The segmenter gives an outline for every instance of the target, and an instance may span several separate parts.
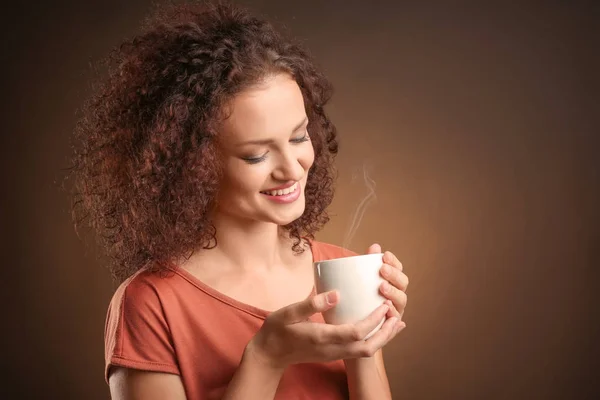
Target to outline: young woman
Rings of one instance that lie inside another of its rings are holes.
[[[323,109],[330,97],[330,85],[302,49],[279,34],[267,23],[233,6],[189,4],[158,11],[147,23],[143,32],[117,49],[111,58],[109,75],[86,106],[76,131],[74,215],[78,226],[85,221],[94,228],[112,262],[112,273],[122,282],[110,303],[105,330],[106,377],[113,399],[383,399],[391,397],[381,350],[405,325],[401,320],[406,301],[407,278],[397,257],[385,251],[382,292],[389,300],[366,319],[354,325],[333,326],[323,323],[321,312],[336,306],[338,292],[314,294],[312,262],[347,255],[342,248],[312,240],[327,219],[326,209],[333,197],[333,158],[337,151],[336,131]],[[383,328],[367,340],[362,340],[385,315]],[[382,252],[375,243],[368,252]]]

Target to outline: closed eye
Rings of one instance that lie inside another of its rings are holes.
[[[259,157],[241,158],[249,164],[256,164],[261,162],[265,160],[268,153],[267,151],[265,154]]]
[[[305,142],[309,140],[309,137],[308,132],[305,132],[304,136],[303,136],[299,138],[291,139],[290,141],[294,143],[300,143]]]
[[[249,164],[257,164],[262,162],[267,159],[267,154],[270,152],[268,151],[261,156],[257,157],[251,157],[241,158]],[[302,143],[310,140],[310,138],[307,131],[305,131],[305,133],[302,137],[291,139],[290,142],[296,144]]]

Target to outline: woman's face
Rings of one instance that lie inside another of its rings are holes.
[[[268,222],[283,225],[291,223],[303,214],[305,206],[305,198],[304,191],[309,170],[314,160],[314,152],[307,130],[308,121],[300,88],[289,75],[280,74],[267,79],[258,86],[243,92],[234,97],[229,106],[230,115],[224,123],[219,136],[219,145],[224,157],[224,172],[218,197],[217,212],[236,218],[252,221]]]

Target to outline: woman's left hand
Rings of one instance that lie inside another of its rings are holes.
[[[389,300],[385,303],[390,306],[387,316],[387,318],[395,317],[402,321],[403,314],[407,303],[407,299],[406,290],[409,282],[408,278],[403,272],[403,265],[392,252],[386,251],[383,255],[383,265],[379,271],[384,280],[380,288],[381,294]],[[374,244],[369,247],[368,253],[382,253],[381,245]],[[398,322],[396,326],[398,327],[397,332],[406,326],[404,322]]]

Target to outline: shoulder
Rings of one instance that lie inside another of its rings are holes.
[[[118,331],[117,327],[128,321],[126,320],[138,322],[141,320],[160,320],[164,319],[165,309],[169,307],[170,300],[177,291],[177,286],[180,284],[178,275],[171,271],[167,272],[154,272],[146,269],[142,269],[120,284],[113,295],[108,308],[106,323],[106,333],[113,331]]]
[[[317,241],[309,241],[313,252],[313,256],[315,261],[322,261],[330,259],[348,257],[357,255],[357,253],[345,248],[333,244]]]
[[[173,283],[173,278],[172,273],[163,273],[153,272],[146,269],[142,269],[120,284],[115,292],[111,301],[111,308],[117,305],[135,304],[137,306],[159,302],[164,294]]]
[[[110,303],[106,319],[104,340],[105,344],[105,378],[108,382],[111,367],[118,366],[149,371],[179,373],[171,336],[171,329],[167,317],[169,305],[169,291],[174,289],[170,282],[176,277],[172,276],[166,276],[143,269],[124,281],[116,290]]]

